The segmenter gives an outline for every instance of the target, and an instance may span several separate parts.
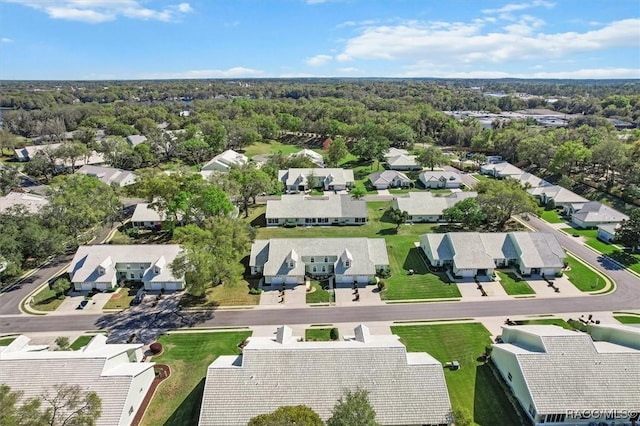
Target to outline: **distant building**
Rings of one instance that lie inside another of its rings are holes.
[[[267,226],[295,225],[306,226],[316,225],[320,226],[335,225],[364,225],[367,221],[367,209],[365,201],[353,199],[350,195],[341,194],[337,195],[332,194],[320,197],[309,197],[302,194],[282,195],[280,200],[268,200],[265,217]]]
[[[20,205],[25,207],[29,213],[39,213],[44,206],[49,202],[47,198],[36,194],[17,192],[13,192],[13,191],[4,196],[0,196],[0,213],[3,213],[12,207]]]
[[[220,154],[217,155],[202,167],[201,171],[206,171],[229,172],[231,168],[235,166],[240,167],[243,165],[248,163],[248,159],[245,155],[229,149]]]
[[[506,162],[499,163],[491,163],[482,165],[480,169],[480,174],[488,175],[497,178],[506,178],[521,175],[525,172],[521,169]]]
[[[425,171],[419,174],[419,181],[423,184],[425,188],[438,189],[452,189],[459,188],[462,184],[462,178],[458,173],[445,171]]]
[[[616,210],[597,201],[591,201],[584,203],[574,203],[565,207],[565,214],[571,217],[571,221],[575,227],[582,228],[595,228],[600,225],[611,224],[618,224],[624,220],[628,220],[630,217]]]
[[[166,219],[165,215],[161,215],[156,209],[151,207],[149,203],[140,203],[135,206],[135,208],[131,218],[131,223],[133,227],[138,228],[153,229],[158,230],[162,228],[162,225]]]
[[[143,135],[131,135],[126,137],[126,141],[133,147],[134,147],[143,143],[147,141],[147,137]]]
[[[620,226],[617,222],[612,224],[602,224],[597,226],[597,238],[605,242],[609,243],[613,243],[616,238],[616,232]]]
[[[304,157],[310,160],[315,166],[323,168],[325,165],[324,160],[322,155],[312,150],[306,148],[296,153],[291,154],[291,157]]]
[[[47,150],[55,151],[63,145],[60,143],[55,143],[53,144],[49,144],[28,146],[14,150],[15,158],[19,161],[23,162],[28,161],[40,153]],[[73,167],[80,167],[84,165],[97,165],[102,164],[105,162],[103,154],[95,151],[91,151],[88,156],[80,158],[73,163]],[[55,164],[60,167],[71,167],[71,164],[61,159],[57,159]]]
[[[385,167],[390,170],[409,171],[415,171],[422,170],[422,166],[417,162],[416,156],[404,155],[397,155],[399,156],[386,157]]]
[[[502,343],[494,344],[490,358],[533,425],[587,426],[596,425],[631,425],[637,423],[640,410],[640,387],[637,382],[640,375],[640,328],[618,325],[591,325],[591,335],[551,325],[527,325],[523,326],[502,326]]]
[[[114,168],[108,167],[93,166],[89,165],[84,165],[75,173],[84,174],[98,178],[102,182],[110,186],[113,184],[119,187],[123,187],[135,183],[136,176],[132,172]]]
[[[531,195],[539,199],[542,205],[546,205],[551,200],[553,200],[556,208],[566,208],[573,204],[583,204],[589,201],[583,197],[563,187],[556,185],[551,185],[547,186],[542,186],[528,189],[527,192]]]
[[[317,188],[321,188],[326,191],[337,191],[346,190],[354,186],[354,177],[353,170],[349,169],[335,168],[292,168],[287,170],[280,170],[278,173],[278,179],[284,184],[286,193],[292,193],[305,192]]]
[[[20,402],[53,391],[55,385],[79,386],[82,392],[95,392],[101,399],[101,414],[96,423],[97,426],[129,426],[135,417],[155,377],[153,362],[143,362],[142,344],[108,344],[106,336],[97,333],[85,347],[75,351],[58,351],[48,350],[48,346],[30,345],[28,337],[20,336],[7,346],[0,347],[0,383],[9,386],[12,391],[23,392]]]
[[[393,199],[392,203],[392,207],[408,213],[408,217],[407,222],[411,223],[426,222],[437,222],[443,220],[443,211],[453,206],[464,199],[477,197],[477,192],[457,192],[444,196],[435,196],[429,192],[410,192],[405,196],[400,196]]]
[[[333,407],[346,389],[353,390],[359,387],[367,391],[371,405],[376,413],[376,421],[382,425],[448,425],[452,424],[451,405],[441,363],[425,352],[409,353],[396,335],[371,335],[367,327],[362,324],[354,329],[355,335],[336,342],[303,342],[286,326],[279,328],[275,337],[250,337],[241,355],[218,357],[208,368],[200,413],[199,426],[226,426],[245,425],[255,416],[275,411],[280,406],[306,405],[316,412],[324,422],[331,416]]]
[[[413,181],[400,171],[390,170],[385,170],[372,173],[369,176],[369,180],[372,186],[378,190],[383,190],[391,188],[407,188],[412,186]]]

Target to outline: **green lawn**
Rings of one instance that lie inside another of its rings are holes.
[[[281,152],[286,155],[294,153],[299,151],[303,148],[295,145],[286,144],[276,141],[271,141],[269,142],[256,142],[251,145],[247,146],[244,150],[245,155],[250,158],[256,155],[263,154],[271,154]]]
[[[238,344],[251,335],[249,332],[226,332],[224,333],[192,333],[165,335],[158,338],[164,350],[160,356],[152,358],[154,362],[170,365],[171,371],[171,376],[159,385],[140,425],[156,425],[173,426],[194,425],[198,423],[199,413],[207,368],[218,356],[239,354]]]
[[[65,298],[60,299],[57,297],[57,293],[46,286],[33,297],[32,301],[29,302],[31,307],[39,311],[45,311],[47,312],[54,311],[61,305]]]
[[[321,282],[316,281],[312,281],[311,284],[313,291],[306,293],[306,303],[326,303],[330,302],[332,298],[330,293],[322,288]]]
[[[597,230],[592,230],[569,228],[563,228],[562,230],[572,235],[577,235],[583,237],[587,245],[601,253],[607,255],[633,271],[640,273],[640,253],[633,254],[621,250],[619,246],[607,243],[597,239]]]
[[[72,350],[78,350],[87,345],[89,342],[94,336],[92,335],[85,335],[78,337],[70,346],[71,351]]]
[[[0,338],[0,346],[7,346],[15,340],[18,336],[12,336],[10,337],[6,337]]]
[[[331,328],[316,328],[312,329],[305,329],[305,341],[330,341],[330,334]]]
[[[255,283],[251,283],[245,280],[235,285],[231,286],[227,285],[220,285],[207,289],[205,293],[205,297],[194,297],[185,293],[180,300],[180,306],[185,307],[197,307],[214,308],[218,306],[232,306],[255,305],[259,303],[260,298],[260,294],[249,294],[250,287],[255,287]]]
[[[623,324],[640,324],[640,315],[636,316],[628,315],[615,315],[614,318]]]
[[[565,222],[559,214],[554,210],[544,210],[540,215],[541,219],[542,219],[550,223],[563,223]]]
[[[564,271],[570,282],[574,285],[581,291],[595,291],[603,289],[605,286],[605,281],[600,275],[575,258],[569,255],[567,255],[566,261],[570,267],[570,270]]]
[[[453,371],[446,369],[445,376],[453,408],[459,408],[467,411],[477,425],[518,425],[520,421],[495,377],[492,373],[489,366],[477,361],[484,351],[486,346],[492,343],[487,329],[481,323],[468,323],[464,324],[452,324],[417,326],[392,326],[392,332],[400,337],[409,352],[427,352],[443,363],[455,360],[460,363],[461,368]]]
[[[486,175],[478,174],[480,173],[474,173],[476,174],[472,174],[473,178],[474,178],[481,182],[483,181],[492,180],[492,178]]]
[[[131,304],[137,293],[137,289],[134,288],[124,287],[113,293],[111,297],[104,306],[103,309],[125,309],[132,305]]]
[[[514,295],[535,294],[535,292],[529,285],[526,281],[518,277],[512,272],[506,273],[495,271],[500,278],[500,283],[508,295]]]
[[[573,327],[565,321],[559,318],[547,318],[543,319],[538,319],[526,320],[514,321],[518,325],[555,325],[570,330],[574,330],[574,327]]]

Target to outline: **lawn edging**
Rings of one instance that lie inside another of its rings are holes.
[[[570,255],[579,262],[595,273],[597,275],[602,278],[605,283],[605,287],[603,289],[592,291],[581,291],[584,293],[591,295],[600,295],[607,294],[615,290],[616,288],[615,282],[607,276],[594,268],[587,262],[583,259],[578,256],[574,253],[570,251],[566,250],[566,253]],[[574,286],[576,285],[572,283]]]

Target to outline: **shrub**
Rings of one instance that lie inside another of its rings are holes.
[[[253,288],[253,287],[249,289],[249,294],[254,295],[258,295],[262,293],[264,291],[260,288]]]
[[[163,349],[162,344],[158,342],[155,342],[150,345],[150,350],[153,355],[161,353]]]
[[[330,339],[334,341],[339,339],[339,334],[338,329],[334,327],[335,328],[331,328],[329,335]]]

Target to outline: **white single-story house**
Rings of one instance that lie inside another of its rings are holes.
[[[134,147],[143,143],[147,141],[147,137],[143,135],[131,135],[126,137],[126,141],[133,147]]]
[[[372,186],[378,190],[382,190],[390,188],[405,188],[409,187],[414,183],[404,173],[393,170],[386,170],[375,172],[369,175],[369,180]]]
[[[318,197],[301,194],[282,195],[279,200],[268,200],[265,217],[267,226],[298,225],[302,226],[323,225],[364,225],[367,221],[367,209],[365,200],[356,200],[349,195],[341,194],[332,194]]]
[[[25,207],[28,212],[35,214],[40,212],[43,207],[49,203],[48,198],[35,194],[12,191],[4,196],[0,196],[0,213],[3,213],[12,207],[20,205]]]
[[[502,326],[502,343],[493,344],[491,360],[533,425],[585,426],[596,425],[630,425],[637,421],[640,410],[640,387],[637,382],[640,375],[640,328],[620,325],[595,325],[591,327],[591,335],[551,325],[526,325],[522,326]]]
[[[108,185],[112,185],[113,184],[117,186],[122,187],[135,183],[136,175],[132,172],[114,168],[89,165],[84,165],[75,173],[84,174],[96,177],[102,182]]]
[[[551,185],[549,186],[542,186],[528,189],[527,192],[540,200],[541,205],[546,205],[550,199],[554,201],[556,208],[564,208],[572,204],[583,204],[590,201],[573,192],[558,185]]]
[[[138,203],[135,208],[130,221],[133,227],[137,228],[152,229],[161,229],[162,225],[166,219],[165,215],[162,215],[148,203]]]
[[[102,245],[80,246],[77,251],[68,270],[72,283],[76,291],[97,289],[103,291],[116,288],[119,283],[126,281],[142,282],[146,290],[182,290],[185,284],[184,277],[177,277],[173,275],[170,265],[182,250],[178,244],[156,245],[133,245]]]
[[[383,155],[385,159],[402,155],[408,156],[409,154],[408,150],[403,149],[399,148],[391,147]]]
[[[398,155],[391,157],[386,157],[385,167],[390,170],[412,171],[417,171],[422,170],[423,167],[417,162],[416,156],[410,155]]]
[[[492,276],[495,268],[506,267],[516,267],[521,275],[536,275],[552,277],[562,272],[566,255],[553,233],[522,232],[496,233],[461,232],[459,233],[425,234],[420,236],[420,245],[431,265],[435,267],[450,266],[454,276],[459,277]]]
[[[428,222],[437,222],[443,220],[443,212],[457,203],[465,199],[477,197],[477,192],[456,192],[442,196],[436,196],[429,192],[410,192],[405,196],[401,197],[397,197],[392,200],[392,207],[408,213],[407,223]]]
[[[351,188],[354,184],[354,177],[353,170],[349,169],[335,168],[293,168],[286,170],[280,170],[278,174],[278,179],[285,185],[285,192],[290,193],[305,192],[315,188],[321,188],[326,191],[339,191]]]
[[[303,157],[307,158],[316,166],[321,168],[325,167],[324,159],[322,155],[312,150],[305,148],[298,152],[290,154],[291,157]]]
[[[617,223],[613,223],[611,224],[603,224],[597,226],[597,238],[605,242],[609,243],[613,243],[616,238],[616,232],[620,225]]]
[[[354,329],[354,336],[346,336],[343,341],[307,342],[294,335],[289,327],[284,326],[278,329],[275,337],[249,337],[241,355],[220,356],[208,367],[198,426],[245,426],[255,416],[272,412],[281,406],[307,405],[325,421],[331,416],[333,407],[346,390],[354,390],[359,387],[367,391],[370,403],[376,414],[376,421],[382,425],[448,425],[452,424],[451,405],[441,363],[425,352],[407,352],[397,335],[371,335],[366,326],[360,325]]]
[[[249,263],[251,275],[264,275],[265,285],[278,284],[301,284],[305,282],[305,277],[329,279],[335,279],[336,283],[350,284],[354,283],[365,285],[375,278],[376,273],[388,270],[389,264],[385,240],[381,238],[296,238],[287,239],[256,240],[252,246]]]
[[[493,163],[485,164],[480,167],[480,174],[492,176],[501,179],[524,174],[525,172],[521,169],[507,162],[501,162],[499,163]]]
[[[530,188],[543,187],[547,186],[551,186],[552,184],[530,173],[527,172],[520,175],[509,176],[513,179],[517,180],[524,186]]]
[[[28,146],[14,150],[15,156],[18,161],[28,161],[35,156],[41,153],[42,155],[47,150],[55,151],[62,146],[62,143],[56,143],[52,144],[48,144]],[[77,159],[73,165],[73,166],[78,168],[84,165],[99,165],[105,163],[104,155],[95,151],[91,151],[88,156]],[[61,159],[56,159],[55,164],[60,167],[70,167],[71,164]]]
[[[248,163],[248,157],[243,154],[237,152],[230,149],[217,155],[202,167],[201,171],[209,171],[228,172],[234,166],[239,167]]]
[[[630,217],[616,210],[597,201],[591,201],[584,203],[574,203],[565,207],[564,211],[565,215],[570,216],[572,224],[576,227],[581,228],[595,228],[599,225],[610,224],[618,224],[624,220],[628,220]]]
[[[29,345],[30,339],[25,336],[20,336],[7,346],[0,347],[0,384],[9,386],[11,390],[22,393],[19,403],[46,393],[52,394],[58,385],[79,386],[82,392],[94,392],[101,398],[101,414],[96,422],[96,426],[129,426],[134,419],[155,377],[154,368],[155,362],[142,362],[143,356],[142,344],[108,344],[106,335],[96,334],[87,345],[77,351],[59,351],[49,350],[47,345]],[[48,405],[43,402],[43,408]]]
[[[460,188],[462,182],[462,178],[458,173],[446,171],[425,171],[419,174],[419,179],[425,188],[440,188],[445,189]]]

